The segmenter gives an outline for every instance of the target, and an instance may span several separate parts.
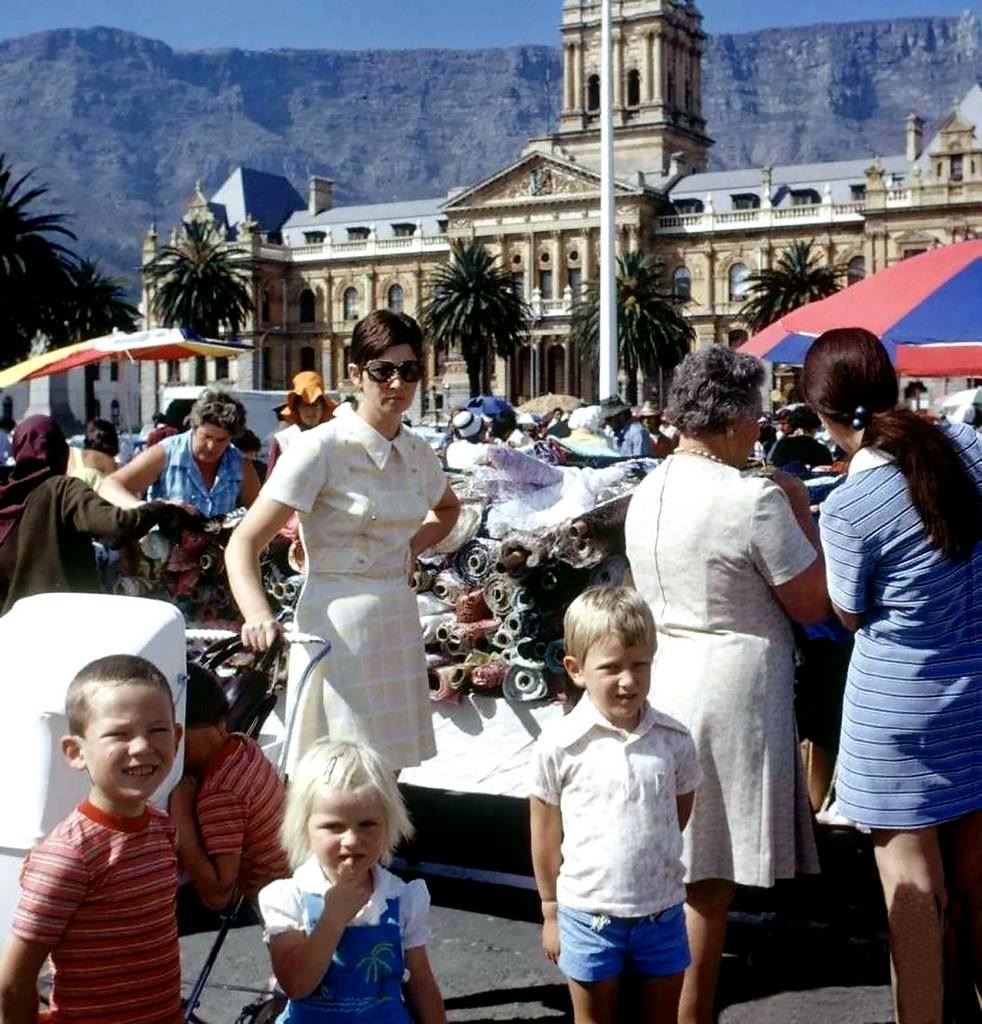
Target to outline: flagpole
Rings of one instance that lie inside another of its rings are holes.
[[[615,217],[614,194],[614,164],[611,53],[611,0],[601,0],[601,66],[600,70],[601,168],[600,285],[599,362],[599,396],[600,400],[618,394],[616,281],[614,251],[614,229]]]

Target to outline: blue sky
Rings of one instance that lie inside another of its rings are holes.
[[[180,49],[230,46],[253,49],[284,47],[317,48],[411,48],[430,46],[459,48],[557,42],[560,0],[281,0],[277,5],[263,0],[7,0],[0,0],[0,39],[61,27],[103,25],[123,28],[160,40]],[[950,15],[965,10],[982,11],[982,0],[822,0],[816,3],[788,4],[786,0],[699,0],[707,32],[716,33],[825,21],[867,19],[912,16],[921,14]]]

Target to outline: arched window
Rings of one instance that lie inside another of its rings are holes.
[[[728,276],[729,286],[729,302],[742,302],[746,295],[748,284],[749,270],[743,263],[737,262],[730,267]]]
[[[586,108],[588,112],[594,113],[599,111],[600,107],[600,79],[598,75],[590,75],[587,81],[587,87]]]
[[[738,347],[748,340],[748,336],[747,331],[740,329],[735,329],[728,332],[728,343],[730,348],[736,348]]]
[[[358,319],[359,313],[359,302],[357,290],[353,287],[348,287],[343,294],[343,311],[345,320],[354,320]]]
[[[316,353],[314,347],[310,346],[303,346],[300,350],[300,367],[301,371],[316,371]]]
[[[640,72],[636,69],[631,69],[627,75],[627,94],[626,105],[630,108],[635,108],[640,106],[641,98],[641,79]]]
[[[299,300],[299,319],[301,323],[314,323],[316,318],[315,315],[315,297],[313,291],[309,289],[305,289],[300,293]]]
[[[402,313],[404,310],[404,291],[401,285],[397,284],[393,284],[388,290],[387,301],[387,305],[390,310],[396,313]]]
[[[864,279],[866,275],[865,260],[864,256],[856,256],[849,261],[847,269],[847,284],[850,285],[855,283]]]
[[[675,300],[679,302],[687,302],[691,300],[691,275],[689,270],[683,265],[676,268],[673,274],[673,292]]]

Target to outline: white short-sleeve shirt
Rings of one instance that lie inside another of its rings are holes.
[[[557,898],[560,906],[612,917],[639,917],[658,913],[684,901],[681,832],[679,828],[676,798],[694,790],[702,778],[693,741],[686,728],[670,717],[646,705],[638,726],[630,732],[608,723],[585,694],[571,713],[545,729],[535,745],[531,766],[530,795],[560,808],[563,828],[562,863],[557,884]]]
[[[301,896],[304,892],[324,897],[326,905],[330,898],[331,883],[326,879],[316,858],[312,856],[295,870],[291,878],[276,880],[263,888],[258,896],[260,911],[265,925],[264,936],[267,941],[271,936],[289,931],[301,931],[309,935],[316,923],[310,921]],[[426,945],[429,937],[429,919],[430,897],[425,882],[418,880],[405,883],[380,865],[372,868],[373,890],[371,898],[349,923],[349,927],[377,925],[389,899],[399,897],[399,918],[403,949],[410,949]]]
[[[408,572],[409,543],[428,511],[441,500],[448,482],[438,457],[424,440],[403,427],[392,441],[385,438],[346,405],[341,406],[330,421],[304,432],[292,441],[276,463],[261,493],[298,512],[310,573],[346,573],[389,579]]]

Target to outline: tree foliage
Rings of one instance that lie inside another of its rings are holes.
[[[69,285],[68,274],[73,254],[62,242],[76,237],[67,226],[65,213],[40,211],[38,204],[48,193],[46,186],[29,184],[33,170],[17,177],[5,154],[0,154],[0,310],[0,364],[6,365],[23,357],[29,350],[32,338],[47,326],[53,296],[61,294]]]
[[[110,334],[114,330],[129,332],[135,329],[140,319],[140,311],[127,300],[124,287],[118,280],[102,273],[95,261],[84,258],[66,264],[65,283],[60,293],[56,292],[45,314],[46,324],[44,330],[54,344],[66,344]]]
[[[644,253],[634,250],[617,259],[617,277],[618,363],[627,373],[627,400],[633,403],[637,401],[637,370],[650,378],[660,369],[669,370],[675,367],[689,351],[694,336],[692,328],[668,293],[662,289],[659,267]],[[584,359],[595,368],[599,360],[600,314],[599,280],[588,283],[586,295],[572,310],[570,335]]]
[[[503,359],[513,356],[519,339],[529,331],[530,308],[517,292],[509,274],[478,241],[453,241],[449,261],[435,270],[429,279],[429,295],[422,308],[422,325],[425,332],[447,351],[458,350],[466,363],[471,397],[489,392],[495,354]]]
[[[751,333],[757,333],[786,314],[810,302],[827,297],[840,289],[847,269],[844,265],[823,263],[821,253],[813,240],[794,241],[781,253],[773,267],[754,272],[748,276],[745,301],[739,312]]]
[[[143,268],[147,277],[155,286],[152,308],[155,319],[165,326],[189,328],[203,337],[216,337],[221,327],[227,328],[230,335],[235,337],[253,308],[248,282],[253,268],[252,259],[225,239],[213,226],[198,221],[184,222],[174,243],[165,247]]]

